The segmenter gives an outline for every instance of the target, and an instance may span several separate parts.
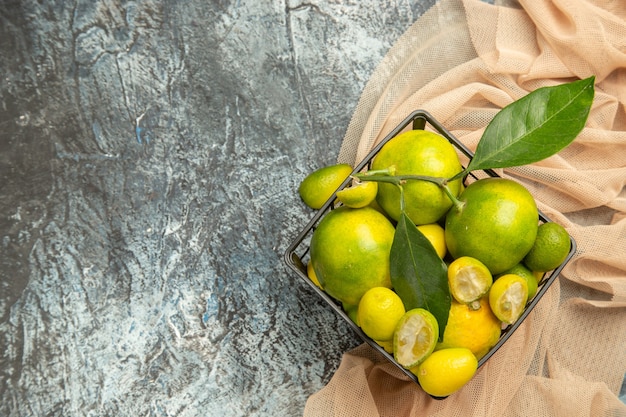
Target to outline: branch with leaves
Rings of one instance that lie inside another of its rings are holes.
[[[588,78],[564,84],[537,89],[500,110],[486,128],[478,144],[474,155],[467,167],[451,178],[443,178],[415,175],[395,175],[394,166],[384,170],[370,171],[354,175],[361,181],[375,181],[396,184],[401,190],[406,181],[429,181],[441,187],[452,201],[457,210],[462,203],[449,191],[448,182],[465,177],[473,171],[520,166],[534,163],[554,155],[572,143],[584,127],[593,102],[595,77]],[[403,300],[407,309],[420,307],[429,310],[437,319],[442,337],[447,322],[451,299],[448,287],[445,264],[436,253],[428,241],[407,216],[401,191],[401,216],[398,223],[391,251],[391,276],[393,287]]]

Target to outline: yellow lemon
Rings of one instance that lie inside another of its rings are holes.
[[[442,226],[437,223],[430,223],[432,224],[418,225],[417,227],[420,232],[428,239],[439,256],[439,257],[443,259],[447,253],[447,249],[445,241],[445,232]]]
[[[476,358],[469,349],[463,348],[448,348],[434,352],[420,364],[414,373],[416,374],[420,385],[425,392],[435,397],[447,397],[460,389],[472,379],[476,372],[478,364]]]
[[[400,319],[405,313],[405,309],[402,301],[398,295],[392,290],[386,287],[375,287],[368,290],[362,297],[359,303],[357,315],[359,324],[364,333],[371,338],[377,341],[387,341],[392,340],[395,329]]]
[[[475,356],[480,359],[489,352],[492,347],[496,345],[499,340],[501,333],[501,321],[492,313],[488,299],[485,295],[480,301],[480,308],[474,309],[465,304],[459,303],[452,299],[452,301],[447,324],[443,334],[443,341],[437,345],[437,349],[456,347],[462,347],[470,349]]]
[[[388,353],[393,354],[393,339],[389,340],[381,341],[375,340],[375,341],[379,346],[383,347],[384,350]]]
[[[321,285],[318,280],[314,270],[311,262],[307,262],[307,275],[312,282],[319,288],[322,289]]]

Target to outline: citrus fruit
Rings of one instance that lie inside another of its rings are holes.
[[[493,275],[501,273],[519,263],[530,250],[535,241],[538,225],[538,211],[534,198],[522,185],[512,180],[501,178],[484,178],[471,183],[459,197],[460,204],[453,207],[446,215],[445,228],[445,239],[449,253],[455,258],[470,256],[479,260],[488,268]]]
[[[335,164],[320,168],[307,175],[300,184],[298,191],[301,198],[306,205],[314,209],[320,209],[324,204],[333,194],[337,189],[349,176],[352,172],[352,167],[347,164]]]
[[[391,219],[390,218],[386,212],[380,206],[376,199],[375,199],[367,206],[374,209],[382,214],[389,219]]]
[[[407,369],[415,367],[433,352],[439,336],[439,328],[436,318],[427,310],[420,308],[416,308],[408,311],[404,314],[398,323],[394,333],[394,357],[397,363]]]
[[[447,248],[445,242],[445,232],[443,228],[437,223],[431,223],[417,226],[418,229],[430,242],[439,256],[439,257],[443,259],[447,252]]]
[[[470,349],[477,359],[481,359],[499,340],[501,333],[501,323],[491,310],[487,295],[479,301],[481,307],[475,310],[464,304],[452,300],[447,324],[443,334],[443,341],[437,345],[437,349],[456,347],[462,347]]]
[[[311,238],[310,247],[310,257],[316,275],[325,292],[336,299],[348,305],[357,305],[361,297],[368,289],[381,286],[391,287],[389,267],[390,267],[389,257],[395,230],[392,224],[384,215],[369,207],[354,209],[343,206],[328,212],[318,224]]]
[[[525,279],[515,274],[508,274],[500,277],[494,282],[489,293],[489,304],[495,316],[503,322],[508,324],[512,324],[520,317],[524,310],[528,297],[528,287]]]
[[[533,271],[542,272],[550,271],[558,267],[565,259],[569,253],[570,249],[570,236],[563,226],[552,222],[541,224],[538,228],[536,239],[531,249],[524,259],[525,265]]]
[[[308,263],[307,264],[307,275],[312,282],[318,287],[321,289],[322,288],[316,275],[311,262],[310,262]]]
[[[525,279],[528,287],[528,299],[531,299],[536,294],[538,287],[538,282],[542,277],[530,271],[524,264],[520,263],[511,268],[500,275],[498,277],[503,275],[512,274],[518,275]]]
[[[419,175],[437,177],[450,178],[462,170],[457,154],[454,148],[444,137],[432,132],[421,130],[412,130],[400,134],[388,141],[380,150],[372,162],[372,170],[382,170],[393,167],[396,175]],[[403,185],[406,215],[416,224],[423,224],[434,223],[444,215],[452,205],[452,201],[438,185],[428,181],[418,180],[409,180]],[[401,214],[400,205],[400,190],[395,184],[385,183],[380,183],[377,198],[378,203],[394,220],[398,220]],[[457,196],[462,181],[456,180],[448,184],[453,195]]]
[[[390,340],[382,341],[375,340],[376,343],[380,346],[388,353],[393,354],[393,339]]]
[[[358,303],[357,305],[353,305],[344,303],[342,303],[342,307],[350,319],[352,321],[358,326],[360,327],[360,324],[358,320]]]
[[[392,340],[395,329],[400,319],[405,313],[405,309],[402,301],[398,295],[392,290],[386,287],[374,287],[365,292],[360,301],[358,306],[357,319],[360,326],[364,333],[371,338],[378,341],[387,341]]]
[[[432,353],[417,369],[416,374],[420,385],[425,392],[435,397],[445,397],[450,395],[457,391],[473,378],[476,372],[478,364],[476,358],[469,349],[463,348],[447,348]]]
[[[454,299],[460,303],[466,304],[480,308],[480,303],[473,304],[487,294],[493,282],[493,278],[489,270],[483,263],[476,259],[468,256],[463,256],[452,261],[448,268],[447,274],[450,292]]]
[[[378,189],[378,183],[373,181],[355,182],[355,179],[352,186],[344,188],[336,193],[337,199],[347,206],[353,208],[361,208],[369,205],[376,197]]]

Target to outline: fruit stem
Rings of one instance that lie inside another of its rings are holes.
[[[352,175],[361,181],[370,181],[391,183],[396,185],[400,185],[403,183],[402,179],[398,176],[387,174],[370,174],[370,172],[365,173],[359,173]]]
[[[402,185],[409,180],[420,180],[432,182],[443,188],[448,182],[447,178],[418,175],[394,175],[395,167],[393,167],[381,170],[371,170],[364,173],[359,173],[352,175],[362,181],[386,182],[398,185]]]
[[[389,167],[384,169],[373,170],[369,170],[364,173],[355,174],[358,176],[365,176],[382,175],[386,175],[391,176],[395,175],[396,169],[396,167],[397,166],[393,165]]]
[[[449,188],[447,184],[447,179],[445,183],[442,187],[444,191],[445,192],[452,202],[454,206],[457,211],[461,211],[464,206],[464,203],[455,196],[454,195]]]
[[[466,169],[464,169],[452,177],[448,179],[448,182],[451,182],[455,180],[464,178],[466,176],[470,173],[470,171]]]
[[[436,184],[442,189],[450,199],[457,210],[461,210],[465,204],[456,198],[449,188],[448,183],[454,179],[460,178],[464,175],[465,171],[463,171],[450,179],[439,177],[420,175],[395,175],[395,165],[388,168],[379,170],[371,170],[364,173],[359,173],[352,175],[360,181],[371,181],[391,183],[399,186],[402,192],[402,185],[411,180],[419,180],[431,182]],[[404,199],[401,198],[401,205]]]

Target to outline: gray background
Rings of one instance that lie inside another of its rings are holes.
[[[334,162],[344,133],[364,85],[390,46],[435,0],[292,1],[263,0],[57,1],[13,0],[0,3],[0,348],[0,416],[300,416],[307,397],[328,383],[344,351],[361,343],[352,331],[281,263],[284,250],[314,214],[299,201],[296,187],[309,171]]]
[[[335,161],[346,127],[366,81],[395,39],[427,8],[428,1],[205,1],[109,1],[41,2],[31,0],[0,3],[0,95],[0,333],[1,339],[0,416],[171,416],[300,415],[307,397],[328,382],[344,351],[360,343],[353,332],[283,265],[282,253],[314,213],[300,202],[296,186],[309,171]]]

